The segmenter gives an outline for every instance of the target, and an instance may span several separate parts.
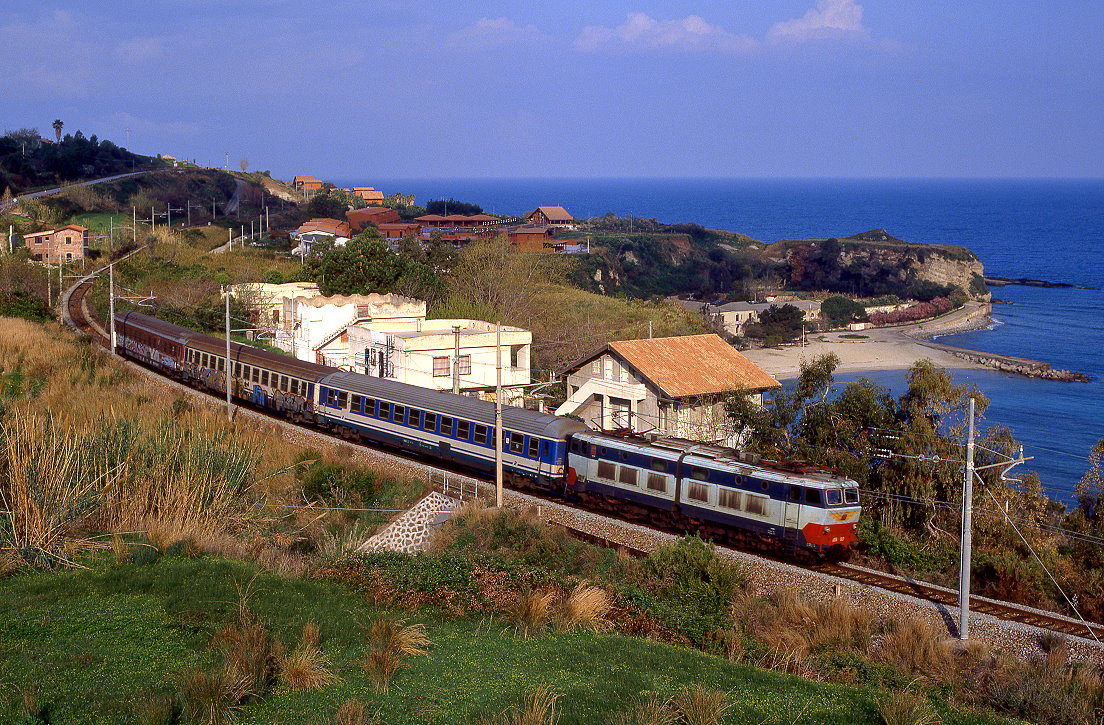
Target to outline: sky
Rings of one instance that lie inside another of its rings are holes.
[[[36,127],[49,137],[54,118],[63,119],[66,132],[94,133],[146,154],[165,153],[221,168],[226,159],[284,178],[300,173],[338,179],[474,177],[1104,177],[1104,3],[1099,0],[744,0],[518,1],[188,0],[0,0],[0,130]]]

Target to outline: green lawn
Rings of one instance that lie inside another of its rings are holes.
[[[210,664],[215,656],[207,647],[213,633],[230,622],[237,609],[238,587],[252,588],[251,608],[286,646],[294,645],[301,625],[312,619],[321,629],[322,645],[343,681],[320,692],[296,693],[279,684],[263,701],[246,707],[242,722],[329,723],[338,705],[350,698],[365,700],[384,723],[465,723],[517,704],[525,693],[543,684],[559,694],[560,724],[601,723],[643,693],[670,694],[695,683],[731,692],[736,704],[729,723],[877,723],[876,703],[883,693],[814,682],[730,662],[692,650],[613,634],[554,634],[530,640],[517,639],[506,620],[449,619],[427,611],[410,618],[426,624],[432,644],[429,656],[413,659],[411,669],[400,671],[387,695],[376,695],[358,662],[365,654],[358,622],[367,623],[380,611],[373,603],[337,583],[276,577],[239,562],[167,557],[145,566],[99,562],[92,570],[22,575],[0,582],[0,722],[19,722],[16,700],[27,686],[36,686],[56,725],[136,722],[134,707],[154,694],[174,692],[180,676],[190,668]],[[944,713],[945,723],[997,722],[986,718]]]

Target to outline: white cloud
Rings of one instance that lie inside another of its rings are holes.
[[[160,57],[163,51],[161,39],[152,37],[136,38],[121,42],[115,49],[115,56],[126,63],[142,63]]]
[[[802,17],[776,23],[769,29],[768,36],[771,40],[801,42],[820,38],[865,37],[869,35],[862,23],[863,7],[853,0],[817,0],[816,7],[808,10]]]
[[[755,49],[759,43],[751,36],[734,34],[717,25],[712,25],[699,16],[690,15],[682,19],[658,21],[644,13],[629,13],[625,23],[615,27],[597,26],[585,26],[575,41],[575,48],[587,52],[629,50],[639,49],[734,53],[744,53]]]
[[[540,39],[541,35],[535,26],[531,25],[520,26],[504,16],[497,18],[482,18],[472,25],[450,34],[449,38],[453,43],[466,46],[483,48],[517,44],[525,42],[532,42]]]

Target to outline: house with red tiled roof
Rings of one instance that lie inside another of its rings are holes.
[[[698,441],[735,445],[740,431],[734,431],[728,421],[724,403],[736,391],[748,392],[761,404],[763,392],[779,388],[780,383],[715,334],[611,342],[568,367],[559,375],[567,384],[568,399],[555,411],[558,415],[575,414],[596,430],[653,433]]]
[[[25,245],[29,251],[32,260],[39,261],[50,264],[56,264],[60,261],[67,262],[82,260],[88,256],[88,229],[75,224],[71,224],[60,228],[22,235]]]
[[[377,190],[372,187],[352,187],[351,194],[364,200],[370,205],[382,205],[384,200],[384,195],[382,191]]]
[[[538,208],[526,215],[526,220],[532,224],[541,224],[564,228],[574,228],[575,221],[571,214],[562,206],[539,206]]]
[[[292,251],[292,255],[305,256],[310,253],[312,245],[323,238],[333,238],[335,246],[342,246],[352,238],[352,230],[349,222],[328,218],[316,218],[306,222],[290,234],[291,239],[299,244]]]
[[[371,206],[359,209],[351,209],[346,212],[346,217],[354,232],[361,232],[369,226],[378,227],[382,224],[396,223],[400,222],[399,212],[391,208],[379,206]]]

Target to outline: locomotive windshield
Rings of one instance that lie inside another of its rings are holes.
[[[858,487],[852,486],[844,488],[844,493],[845,501],[849,504],[859,504],[859,492]]]
[[[826,503],[830,506],[841,504],[841,493],[839,489],[827,489],[825,492],[825,497]]]

